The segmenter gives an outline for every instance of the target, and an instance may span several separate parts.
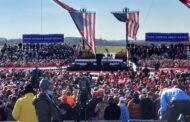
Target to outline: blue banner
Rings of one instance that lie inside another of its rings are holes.
[[[32,34],[27,34],[23,35],[23,43],[63,43],[64,41],[64,35],[62,34],[50,34],[46,35]]]
[[[189,33],[146,33],[146,41],[150,41],[161,42],[161,41],[166,42],[176,42],[189,41]]]

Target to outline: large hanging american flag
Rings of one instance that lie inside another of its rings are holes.
[[[179,0],[188,7],[190,8],[190,0]]]
[[[96,54],[95,37],[95,31],[96,17],[96,13],[94,12],[81,12],[73,8],[58,0],[54,0],[55,2],[63,8],[67,10],[70,14],[77,28],[85,41],[92,50],[92,51],[94,55]]]
[[[139,28],[139,12],[132,12],[128,13],[128,36],[132,38],[136,39],[137,32]]]
[[[89,46],[90,47],[91,47],[93,54],[96,54],[95,41],[95,26],[96,14],[91,12],[92,13],[88,12],[70,12],[70,14],[75,24],[83,37]]]
[[[128,33],[125,33],[129,35],[128,36],[134,39],[136,39],[136,37],[139,27],[139,12],[130,12],[126,14],[125,12],[114,12],[112,13],[119,21],[127,23],[126,26],[127,26],[126,29],[127,29],[126,32]]]

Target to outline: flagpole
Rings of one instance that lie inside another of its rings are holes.
[[[127,18],[126,25],[126,62],[128,67],[128,57],[129,59],[128,54],[128,46],[127,46],[129,42],[128,39],[128,20]],[[127,17],[128,17],[129,8],[125,8],[124,7],[123,12],[126,13]]]
[[[83,50],[85,50],[85,41],[82,37],[83,42],[82,40]]]
[[[43,32],[43,0],[41,0],[41,35]]]

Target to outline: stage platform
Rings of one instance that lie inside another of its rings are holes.
[[[124,60],[119,59],[103,59],[101,60],[103,61],[99,62],[95,59],[76,59],[75,62],[68,67],[67,68],[68,71],[116,71],[120,70],[124,71],[122,70],[128,71],[129,69],[129,67],[125,64],[126,63],[122,61]]]

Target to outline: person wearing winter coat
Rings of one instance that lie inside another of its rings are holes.
[[[34,107],[35,105],[37,117],[38,118],[38,122],[61,122],[61,112],[58,106],[54,101],[52,98],[53,94],[53,90],[52,89],[53,83],[52,83],[47,79],[42,79],[39,84],[39,88],[40,86],[41,91],[34,100],[33,103]]]
[[[25,95],[17,100],[16,102],[13,110],[12,113],[14,119],[20,122],[38,122],[35,110],[35,108],[32,103],[32,102],[34,98],[33,89],[32,84],[28,83],[26,83],[24,90]]]
[[[6,116],[6,121],[15,121],[15,120],[12,115],[12,112],[16,102],[17,98],[16,96],[12,95],[8,97],[11,99],[9,100],[11,101],[6,104],[4,112],[5,112]]]
[[[120,120],[120,116],[121,112],[119,107],[115,102],[114,104],[114,99],[113,98],[109,98],[108,103],[109,103],[108,107],[106,107],[104,114],[105,121],[106,120]]]
[[[126,98],[122,97],[121,98],[120,96],[118,105],[120,108],[121,113],[120,118],[121,122],[128,122],[129,118],[129,111],[126,105]]]
[[[95,110],[96,116],[96,120],[104,120],[104,114],[105,110],[108,105],[107,100],[107,96],[105,96],[99,100],[101,101],[96,105]]]
[[[141,109],[139,95],[138,93],[134,93],[134,98],[131,99],[128,103],[128,107],[130,115],[130,119],[140,119],[141,117]]]

